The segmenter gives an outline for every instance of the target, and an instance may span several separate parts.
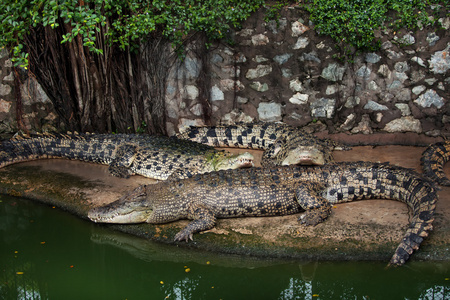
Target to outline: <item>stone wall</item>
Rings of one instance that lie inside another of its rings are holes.
[[[331,133],[366,134],[381,132],[410,132],[431,136],[450,135],[449,73],[450,65],[450,17],[438,19],[437,26],[423,28],[415,32],[401,31],[376,32],[382,41],[382,49],[378,52],[362,54],[354,57],[352,64],[335,58],[338,52],[332,39],[318,35],[305,12],[296,7],[285,9],[279,22],[264,22],[264,12],[260,11],[247,21],[241,30],[233,34],[235,42],[234,46],[219,44],[213,46],[205,60],[192,55],[177,63],[170,73],[166,91],[167,123],[168,133],[173,134],[186,125],[202,125],[205,106],[201,101],[201,89],[198,85],[202,61],[206,61],[210,83],[208,107],[212,112],[211,120],[212,124],[259,121],[279,121],[298,126],[312,125],[319,130],[326,130]],[[38,119],[29,124],[30,129],[41,129],[43,124],[58,125],[56,115],[50,112],[52,107],[40,88],[28,82],[21,85],[34,86],[31,92],[22,90],[22,94],[33,95],[25,106]],[[14,113],[14,97],[11,97],[12,85],[11,62],[2,54],[1,59],[2,67],[0,93],[0,124],[7,124],[11,118],[8,110]]]
[[[212,85],[210,91],[210,101],[213,114],[211,119],[214,124],[221,123],[246,122],[258,120],[267,121],[282,121],[293,125],[304,126],[308,124],[321,123],[319,127],[333,133],[338,132],[370,134],[376,132],[412,132],[435,136],[450,133],[449,75],[450,59],[449,18],[440,18],[436,27],[424,28],[415,32],[377,32],[383,41],[380,52],[365,54],[353,57],[354,63],[344,62],[336,58],[337,52],[334,41],[324,36],[319,36],[308,19],[308,15],[297,7],[285,10],[278,26],[275,22],[265,23],[262,10],[246,22],[243,29],[236,33],[234,47],[219,46],[209,54]],[[177,113],[169,114],[170,128],[194,124],[204,124],[199,111],[201,107],[196,100],[194,80],[175,93],[167,93],[168,101]],[[199,67],[190,66],[191,70]]]
[[[17,69],[21,74],[18,75],[18,84],[20,87],[20,91],[16,91],[15,76],[12,62],[6,50],[0,49],[0,135],[7,135],[15,133],[20,129],[28,131],[54,131],[61,127],[59,123],[59,118],[54,110],[51,102],[34,77],[22,69]],[[22,126],[18,126],[18,122],[22,122]],[[20,114],[20,118],[16,117]]]

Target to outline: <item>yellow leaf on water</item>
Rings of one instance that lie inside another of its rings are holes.
[[[185,271],[187,273],[191,271],[191,269],[190,268],[186,268]]]
[[[207,261],[206,264],[209,265],[210,265],[210,261]]]
[[[319,297],[319,294],[314,294],[311,296],[315,297]]]
[[[162,281],[160,281],[160,284],[164,284],[164,282]]]
[[[23,272],[16,272],[17,275],[21,275],[25,273]]]
[[[46,243],[45,241],[39,243],[42,244],[42,245]]]

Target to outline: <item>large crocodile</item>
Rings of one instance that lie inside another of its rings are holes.
[[[236,155],[223,151],[219,151],[209,146],[189,141],[169,137],[131,134],[86,134],[71,133],[67,134],[44,134],[31,136],[20,136],[1,142],[0,147],[0,167],[19,162],[48,158],[66,158],[109,165],[110,174],[120,177],[127,177],[134,174],[138,174],[146,177],[163,180],[170,178],[188,178],[195,174],[227,169],[253,166],[253,156],[247,152]]]
[[[247,148],[265,150],[261,162],[262,166],[289,165],[322,165],[333,161],[332,154],[332,150],[348,150],[349,148],[345,146],[328,139],[320,139],[315,136],[295,127],[282,123],[268,123],[261,122],[257,123],[241,124],[225,126],[201,126],[199,127],[191,126],[176,136],[180,138],[194,141],[216,147],[228,147]]]
[[[139,187],[120,199],[107,205],[91,209],[87,216],[95,222],[116,223],[135,223],[146,222],[156,224],[170,222],[182,219],[193,219],[190,223],[175,236],[175,240],[179,241],[191,239],[194,233],[213,228],[217,218],[225,218],[251,216],[268,216],[292,214],[307,210],[299,219],[305,225],[315,225],[325,220],[330,214],[332,204],[362,199],[386,198],[405,202],[412,211],[411,221],[406,233],[390,261],[391,265],[400,265],[404,263],[432,229],[437,193],[434,183],[411,170],[387,164],[362,162],[334,163],[323,166],[311,167],[290,166],[286,167],[240,169],[207,173],[183,180],[177,180]]]
[[[429,146],[422,154],[421,161],[424,172],[425,175],[434,180],[439,184],[445,186],[450,186],[450,181],[447,177],[444,171],[444,166],[448,161],[450,157],[450,141],[447,140],[442,142],[438,142]]]

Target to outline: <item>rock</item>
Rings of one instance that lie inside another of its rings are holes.
[[[331,85],[327,86],[327,88],[325,92],[326,95],[331,95],[336,93],[337,91],[337,87],[334,85]]]
[[[285,53],[287,54],[278,55],[273,58],[273,60],[279,64],[280,65],[281,65],[287,62],[293,55],[292,53]]]
[[[366,66],[362,66],[356,71],[356,75],[359,77],[365,79],[363,80],[368,80],[370,78],[371,72],[372,72],[370,68]]]
[[[268,84],[266,83],[256,82],[254,82],[249,85],[250,87],[251,88],[255,90],[260,92],[264,92],[268,90],[269,88],[268,89]]]
[[[12,90],[12,87],[9,85],[5,85],[0,83],[0,96],[5,96],[10,94]]]
[[[272,67],[269,65],[259,65],[254,69],[249,69],[246,74],[246,78],[250,80],[253,79],[259,78],[267,75],[271,73],[272,71]]]
[[[437,93],[436,91],[429,89],[423,94],[418,97],[414,102],[421,106],[422,107],[427,108],[433,106],[434,106],[439,109],[444,105],[444,98],[440,97]]]
[[[198,96],[199,95],[199,91],[197,87],[192,85],[186,85],[184,88],[184,97],[191,100],[195,100]]]
[[[297,41],[292,47],[292,49],[296,50],[301,49],[303,49],[307,47],[309,43],[309,38],[305,37],[299,37]]]
[[[253,46],[267,45],[269,42],[269,38],[266,36],[262,34],[258,34],[253,36],[252,35],[251,41]]]
[[[339,128],[342,131],[346,131],[351,129],[355,122],[356,115],[353,113],[348,116],[347,117],[343,124],[340,125]]]
[[[409,104],[401,103],[396,103],[395,106],[402,112],[402,116],[407,116],[411,114],[411,111],[408,105]]]
[[[282,75],[285,78],[291,78],[293,75],[292,70],[288,68],[283,68],[281,69]]]
[[[281,119],[281,104],[272,102],[270,103],[261,102],[258,107],[257,111],[259,115],[259,120],[263,121],[272,122],[280,121]]]
[[[422,93],[422,92],[426,90],[426,87],[424,85],[420,85],[418,86],[414,86],[416,87],[412,88],[412,92],[416,95],[418,95]]]
[[[190,108],[190,112],[194,115],[197,116],[201,116],[203,113],[203,108],[201,104],[198,103],[196,104]]]
[[[302,54],[299,58],[299,60],[303,62],[304,61],[311,61],[319,64],[321,61],[318,56],[316,52],[315,51],[311,51],[313,52],[307,53]]]
[[[428,78],[424,80],[428,85],[432,86],[437,80],[436,78]]]
[[[211,101],[221,101],[225,99],[223,91],[216,85],[214,85],[211,89],[210,93]]]
[[[306,94],[296,93],[296,94],[292,96],[289,100],[291,103],[300,105],[305,104],[308,102],[309,96],[310,95]]]
[[[379,74],[386,78],[390,78],[391,76],[391,72],[388,66],[384,64],[379,67],[378,72]]]
[[[394,77],[400,81],[402,83],[404,83],[408,78],[408,76],[403,72],[399,72],[395,71],[394,73]]]
[[[448,17],[444,18],[441,18],[438,20],[442,27],[446,30],[450,29],[450,18]]]
[[[365,61],[369,63],[373,63],[374,64],[379,62],[381,58],[382,57],[375,53],[367,53],[365,57]]]
[[[353,133],[372,134],[373,132],[371,126],[371,124],[370,117],[366,114],[362,116],[361,120],[356,127],[355,127],[350,131]]]
[[[395,71],[400,72],[398,73],[403,73],[408,71],[410,67],[409,66],[407,62],[403,61],[404,62],[399,62],[395,63],[394,67]]]
[[[348,97],[346,103],[343,105],[347,108],[352,108],[360,104],[360,98],[356,96],[355,97],[351,96],[352,97]]]
[[[289,87],[292,91],[296,92],[300,92],[304,90],[303,89],[302,82],[298,79],[300,78],[298,78],[291,80],[289,83]]]
[[[298,21],[294,22],[293,21],[291,28],[293,37],[297,37],[301,35],[308,30],[309,30],[309,28],[300,22]]]
[[[411,57],[411,61],[415,62],[421,66],[423,67],[427,67],[426,66],[422,58],[416,56],[412,58]]]
[[[435,32],[429,32],[427,35],[426,41],[429,43],[429,46],[434,46],[436,43],[440,38],[441,37],[437,36]]]
[[[7,101],[3,100],[5,99],[0,99],[0,113],[10,113],[11,106],[11,102]]]
[[[391,90],[394,89],[398,89],[402,87],[403,87],[403,86],[402,82],[398,80],[394,80],[392,83],[387,86],[387,89]]]
[[[406,116],[401,118],[393,120],[385,125],[385,126],[384,130],[391,133],[398,132],[412,132],[421,133],[422,131],[421,125],[420,121],[416,119],[411,116]]]
[[[396,99],[400,101],[410,101],[411,99],[411,90],[407,88],[403,88],[396,91],[395,96]]]
[[[2,79],[3,82],[13,82],[14,80],[14,74],[13,72],[9,72],[11,73],[9,74]]]
[[[376,82],[375,81],[371,81],[370,83],[369,81],[368,88],[370,90],[377,91],[381,90],[380,89]]]
[[[396,37],[394,37],[394,41],[395,40],[400,43],[406,46],[411,45],[413,45],[415,43],[415,39],[413,35],[410,33],[407,34],[400,38]]]
[[[322,70],[322,72],[321,76],[326,79],[332,81],[337,81],[342,80],[343,76],[345,72],[345,67],[342,67],[335,63],[330,63],[327,67]]]
[[[280,31],[284,31],[287,25],[287,20],[286,18],[282,18],[277,20],[272,20],[268,22],[267,27],[273,34],[278,34],[280,29]]]
[[[237,95],[236,101],[241,104],[243,104],[248,103],[249,99],[244,97],[238,96]]]
[[[230,125],[238,123],[250,123],[254,121],[254,119],[243,112],[236,109],[235,109],[230,112],[231,113],[226,114],[220,119],[222,124],[226,125]]]
[[[252,60],[258,63],[260,63],[264,62],[269,61],[269,59],[261,55],[256,55]]]
[[[417,71],[415,70],[411,72],[411,82],[414,83],[418,82],[425,78],[426,75],[424,71],[423,70],[419,70]]]
[[[431,57],[429,61],[430,69],[433,73],[438,74],[445,74],[450,68],[450,52],[449,54],[450,44],[445,50],[435,52]]]
[[[394,60],[400,59],[403,55],[402,53],[396,52],[392,50],[388,49],[389,50],[386,50],[387,55],[389,59]]]
[[[332,118],[334,113],[336,101],[335,99],[321,98],[310,104],[311,114],[312,117],[319,118]]]
[[[224,60],[222,56],[216,53],[215,52],[212,56],[211,61],[211,63],[218,65],[224,62]]]
[[[382,105],[372,100],[369,100],[368,102],[363,108],[367,110],[378,111],[388,110],[388,107],[384,105]]]
[[[50,100],[40,84],[37,81],[34,77],[30,77],[20,86],[22,98],[23,105],[31,105],[37,103],[51,103],[51,100]]]
[[[238,80],[229,79],[225,79],[220,81],[220,88],[224,91],[232,91],[236,90],[237,91],[241,91],[245,89],[245,86]]]

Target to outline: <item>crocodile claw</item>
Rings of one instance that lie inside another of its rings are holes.
[[[321,215],[317,210],[308,210],[298,218],[298,221],[302,224],[306,225],[307,226],[314,226],[324,221],[324,219]]]
[[[183,230],[179,232],[175,235],[174,241],[182,241],[189,242],[189,240],[193,241],[193,234],[184,230]]]

